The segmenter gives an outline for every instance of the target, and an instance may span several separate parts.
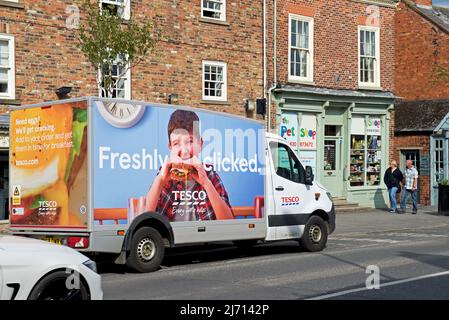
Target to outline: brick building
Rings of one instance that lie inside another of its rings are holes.
[[[405,168],[405,161],[411,158],[420,173],[418,192],[420,205],[437,204],[438,181],[449,177],[449,126],[446,122],[449,117],[449,86],[448,79],[438,78],[439,70],[449,67],[449,8],[433,6],[431,0],[402,0],[399,4],[395,19],[396,35],[395,47],[396,57],[395,92],[400,99],[395,107],[395,117],[393,146],[391,157],[398,160],[401,168]]]
[[[162,31],[163,39],[156,46],[155,54],[150,54],[145,62],[131,69],[115,92],[118,97],[153,102],[167,103],[169,98],[179,104],[252,117],[257,117],[253,112],[246,112],[245,106],[248,100],[252,101],[264,97],[263,60],[263,9],[261,0],[161,0],[157,1],[143,0],[99,0],[100,5],[114,6],[125,19],[131,14],[138,20],[146,16],[152,19]],[[57,0],[47,1],[15,0],[0,0],[0,114],[7,114],[9,107],[59,99],[55,91],[62,87],[71,87],[70,97],[99,94],[95,79],[96,72],[76,47],[76,33],[72,23],[77,12],[72,1]],[[0,158],[7,158],[8,146],[3,144]],[[0,172],[1,177],[7,178],[7,169]]]
[[[382,182],[382,176],[389,163],[390,115],[394,107],[395,41],[395,30],[394,19],[397,1],[387,0],[279,0],[267,2],[268,19],[267,35],[270,129],[286,137],[290,144],[298,150],[299,157],[303,163],[314,168],[316,178],[337,197],[343,197],[351,201],[374,207],[385,207],[388,202],[385,187]]]

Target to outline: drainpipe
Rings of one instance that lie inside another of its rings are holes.
[[[273,41],[273,84],[268,90],[268,131],[271,132],[271,106],[272,90],[276,89],[277,83],[277,0],[273,0],[274,4],[273,23],[273,36],[274,34]]]
[[[263,0],[263,91],[265,98],[267,98],[266,93],[267,95],[267,58],[266,47],[267,49],[266,40],[266,35],[267,37],[266,30],[266,10],[267,12],[266,5],[266,0]]]

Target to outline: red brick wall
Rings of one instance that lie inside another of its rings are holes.
[[[419,150],[422,155],[430,155],[430,133],[424,133],[420,134],[416,133],[412,135],[396,134],[394,141],[393,153],[390,155],[390,159],[396,159],[400,165],[401,154],[401,150],[412,149]],[[430,176],[424,176],[420,174],[420,205],[430,205],[430,192],[431,188],[430,183]],[[405,172],[405,168],[400,167],[401,171]]]
[[[277,9],[278,14],[277,29],[277,82],[287,83],[289,70],[288,63],[288,22],[289,12],[314,17],[314,82],[317,87],[358,90],[358,25],[366,25],[371,14],[371,5],[350,0],[278,0]],[[394,74],[395,70],[394,55],[394,19],[395,9],[387,7],[378,7],[380,16],[380,40],[381,62],[381,86],[384,91],[394,91]],[[268,80],[270,87],[273,82],[274,65],[273,58],[274,51],[273,38],[273,1],[267,1],[269,21],[267,25],[268,37]],[[337,75],[341,77],[339,83],[334,79]]]
[[[263,98],[262,11],[262,2],[258,0],[228,0],[226,11],[228,25],[220,25],[201,22],[201,0],[183,0],[179,1],[161,0],[157,1],[143,0],[132,0],[132,12],[139,19],[145,16],[155,19],[163,32],[163,40],[157,44],[156,53],[149,56],[145,62],[131,70],[132,78],[132,99],[166,103],[170,93],[178,93],[180,104],[245,115],[245,99]],[[74,30],[66,29],[65,22],[68,16],[65,9],[74,2],[61,0],[43,1],[19,0],[25,5],[25,9],[17,9],[0,6],[0,21],[8,24],[9,32],[15,36],[16,44],[16,97],[21,104],[25,104],[58,99],[53,90],[61,86],[73,86],[71,97],[87,95],[97,95],[95,72],[77,48]],[[228,105],[202,103],[202,60],[222,61],[227,63],[228,89]]]
[[[366,19],[370,14],[368,9],[369,5],[349,0],[278,0],[277,11],[278,11],[277,64],[278,81],[284,83],[288,82],[288,13],[294,13],[314,17],[314,83],[319,87],[342,89],[358,89],[358,25],[366,25]],[[394,9],[385,7],[379,7],[380,17],[381,71],[381,86],[386,91],[394,91]],[[268,66],[268,80],[273,82],[273,22],[270,18],[268,25],[268,54],[270,58]],[[273,13],[272,1],[266,1],[269,5],[269,18]],[[340,82],[335,81],[336,74],[341,76]]]
[[[395,18],[396,32],[396,72],[395,79],[396,95],[406,100],[423,99],[436,99],[449,98],[449,85],[445,82],[435,82],[437,66],[444,66],[449,68],[449,34],[444,32],[439,28],[401,1]]]

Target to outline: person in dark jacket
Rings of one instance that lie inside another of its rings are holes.
[[[393,159],[390,163],[390,167],[386,171],[384,175],[384,182],[388,189],[391,206],[390,213],[398,213],[397,208],[396,193],[401,191],[401,183],[403,180],[403,174],[397,166],[397,162]]]

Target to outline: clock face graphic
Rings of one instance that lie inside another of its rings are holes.
[[[111,102],[97,103],[98,107],[100,113],[107,122],[116,127],[121,128],[128,128],[134,126],[142,117],[145,111],[145,107],[143,105],[139,105],[127,103]]]

